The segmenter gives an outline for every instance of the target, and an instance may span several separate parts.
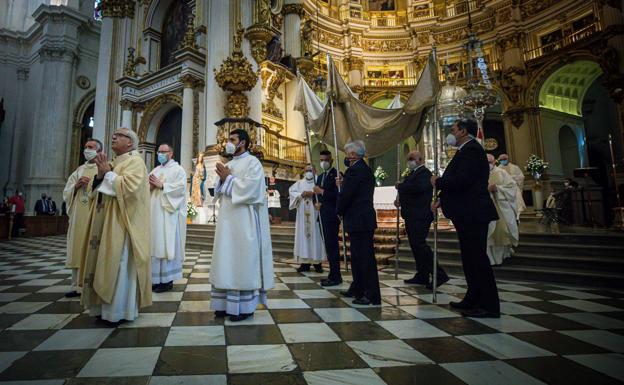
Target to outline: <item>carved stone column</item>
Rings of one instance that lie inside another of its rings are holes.
[[[182,78],[183,84],[183,95],[182,118],[181,136],[180,155],[180,163],[187,173],[190,173],[192,169],[193,147],[193,127],[194,105],[194,86],[197,81],[188,75]]]
[[[134,130],[135,130],[133,126],[132,125],[132,102],[128,100],[125,99],[120,102],[120,105],[122,109],[122,119],[121,126],[127,128]]]
[[[289,55],[295,58],[302,57],[301,46],[301,19],[305,12],[301,3],[297,0],[287,0],[282,10],[282,14],[284,15],[284,49],[285,55]]]

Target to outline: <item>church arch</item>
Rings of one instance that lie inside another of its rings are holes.
[[[75,107],[73,115],[72,132],[70,151],[70,157],[69,162],[70,170],[75,170],[84,159],[82,155],[82,150],[85,140],[92,136],[92,132],[95,101],[95,89],[94,89],[87,92],[80,100]]]
[[[157,137],[159,127],[166,114],[175,107],[182,108],[182,100],[181,96],[171,93],[168,93],[161,95],[149,102],[145,108],[137,134],[138,134],[141,142],[154,143]]]

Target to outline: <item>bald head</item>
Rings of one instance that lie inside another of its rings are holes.
[[[418,150],[413,150],[408,153],[407,158],[408,161],[415,161],[417,165],[421,165],[424,163],[424,159],[421,154]]]

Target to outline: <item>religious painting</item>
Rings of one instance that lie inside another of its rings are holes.
[[[394,11],[396,10],[395,1],[396,0],[369,0],[369,10],[372,11]]]
[[[179,49],[185,34],[187,25],[191,10],[186,1],[175,1],[171,6],[165,18],[162,29],[160,67],[162,68],[174,62],[174,52]]]

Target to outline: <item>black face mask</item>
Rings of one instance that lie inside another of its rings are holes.
[[[344,164],[346,167],[350,167],[351,163],[350,159],[348,158],[344,158]]]

